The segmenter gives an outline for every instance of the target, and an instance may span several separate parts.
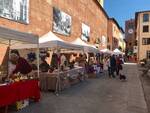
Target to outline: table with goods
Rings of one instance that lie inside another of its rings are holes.
[[[62,71],[59,72],[58,70],[54,70],[54,71],[50,73],[51,72],[40,72],[40,87],[42,91],[48,91],[48,90],[50,91],[63,90],[70,87],[70,86],[78,83],[85,80],[86,78],[85,74],[84,73],[84,68],[82,67],[77,66],[79,67],[75,67],[71,69],[67,68],[66,68]],[[59,82],[58,84],[56,83]]]
[[[40,99],[40,95],[39,80],[35,78],[34,78],[31,76],[15,75],[14,74],[13,78],[6,79],[2,78],[2,80],[0,84],[0,108],[5,107],[6,107],[6,109],[7,109],[9,105],[15,105],[15,109],[18,110],[23,108],[29,105],[29,103],[31,100],[35,102],[38,102]],[[4,110],[6,111],[8,110],[6,110]]]

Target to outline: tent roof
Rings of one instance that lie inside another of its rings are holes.
[[[56,36],[55,34],[50,31],[48,33],[39,38],[39,43],[42,43],[52,41],[57,41],[66,42]]]
[[[17,44],[21,42],[32,43],[33,44],[37,44],[38,42],[38,37],[39,36],[28,33],[26,33],[11,29],[0,26],[0,42],[5,44],[9,44],[9,41],[7,40],[11,40],[11,42],[15,43],[13,44],[17,43]]]
[[[106,49],[99,50],[102,52],[106,52],[110,50],[107,49]]]
[[[123,52],[121,52],[117,47],[113,52],[116,54],[123,54]]]
[[[78,38],[71,42],[72,44],[79,45],[84,47],[84,51],[87,52],[94,52],[98,53],[100,51],[95,47],[92,46],[94,45],[90,45],[86,43],[79,38]]]
[[[79,38],[76,39],[70,43],[83,46],[90,46],[88,44],[83,41]]]
[[[101,51],[101,52],[110,54],[114,53],[112,51],[106,48],[106,49],[99,50]]]
[[[50,31],[44,35],[43,36],[39,38],[39,48],[56,48],[60,49],[60,48],[64,49],[79,50],[83,49],[83,47],[79,45],[77,45],[71,44],[63,40],[58,37],[53,33]],[[26,48],[37,48],[37,45],[33,44],[27,44],[23,46],[14,46],[13,48],[19,49],[23,49],[23,47]]]
[[[41,37],[40,38],[39,40],[40,48],[46,47],[49,48],[47,47],[52,48],[58,48],[69,49],[73,49],[71,50],[77,49],[81,50],[83,48],[79,45],[77,45],[69,43],[63,40],[58,37],[53,33],[50,31],[49,32]]]
[[[113,52],[121,52],[117,47]]]

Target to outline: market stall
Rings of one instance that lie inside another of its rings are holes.
[[[11,76],[9,76],[9,69],[5,69],[9,67],[9,63],[8,64],[8,65],[3,68],[5,71],[1,70],[0,75],[3,80],[0,80],[0,107],[6,107],[5,113],[6,111],[7,113],[7,107],[12,104],[18,103],[31,98],[35,100],[35,101],[39,101],[40,97],[40,92],[38,84],[38,79],[35,79],[31,77],[28,77],[24,74],[23,76],[20,71],[15,69],[16,73],[11,73]],[[0,27],[0,44],[7,46],[8,53],[6,57],[7,57],[6,62],[11,62],[10,61],[10,50],[13,45],[28,44],[35,44],[37,49],[37,56],[38,54],[38,37],[35,35],[27,33],[25,33],[10,29],[2,27]],[[25,59],[21,58],[20,57],[13,53],[13,57],[15,56],[17,59],[14,60],[22,60],[25,61]],[[22,106],[19,106],[18,109],[21,109]],[[39,67],[38,65],[38,61],[37,63],[37,67]],[[20,69],[21,67],[22,66],[18,67]],[[17,65],[16,63],[16,67],[17,69]],[[19,105],[23,105],[21,104],[19,104]],[[5,72],[7,73],[2,73]],[[18,62],[20,61],[16,61]],[[38,72],[37,73],[38,75]]]
[[[84,67],[82,67],[74,66],[74,63],[69,64],[69,66],[64,65],[65,63],[65,61],[63,61],[63,64],[61,60],[68,60],[68,58],[65,58],[65,54],[62,54],[67,51],[68,51],[72,53],[76,52],[76,50],[83,51],[83,46],[72,44],[66,42],[59,38],[54,34],[50,31],[48,33],[39,38],[39,46],[41,55],[40,56],[41,60],[40,67],[40,72],[39,76],[40,82],[40,87],[42,91],[54,90],[56,93],[57,95],[59,91],[65,88],[66,87],[62,88],[62,87],[68,85],[66,84],[70,85],[78,81],[78,82],[82,79],[83,81],[84,77]],[[27,45],[22,44],[22,45],[13,46],[13,48],[21,49],[28,48],[36,48],[36,45],[34,44],[25,44]],[[50,59],[46,61],[47,55],[48,53],[48,57],[52,57],[47,59]],[[52,63],[48,64],[49,60],[54,63]],[[45,54],[44,59],[42,54]],[[72,79],[72,80],[70,79],[71,77]],[[64,82],[67,81],[69,82]],[[52,54],[49,54],[50,53]]]
[[[71,81],[69,81],[69,77],[70,79],[72,75],[71,72],[75,72],[74,75],[74,81],[75,81],[79,80],[77,79],[83,76],[81,75],[84,75],[84,68],[80,67],[79,68],[81,68],[81,71],[77,71],[80,70],[76,67],[73,66],[72,68],[67,66],[63,66],[65,65],[60,63],[63,62],[59,60],[64,57],[66,56],[62,54],[61,55],[61,50],[65,51],[69,50],[74,51],[74,50],[78,50],[82,51],[83,47],[79,45],[71,44],[67,42],[66,42],[59,38],[50,31],[46,34],[44,36],[40,37],[39,42],[40,45],[38,46],[41,48],[47,48],[52,51],[56,51],[55,53],[55,57],[57,57],[54,63],[57,64],[56,69],[55,69],[51,72],[49,71],[45,73],[43,72],[40,73],[40,85],[42,90],[55,90],[56,92],[56,93],[65,88],[61,88],[64,86],[68,84],[69,85],[71,85]],[[64,59],[66,59],[65,57]],[[67,82],[64,82],[65,81]],[[43,85],[44,84],[46,85]]]
[[[79,38],[78,38],[70,43],[73,43],[71,44],[79,45],[83,46],[84,50],[84,54],[85,52],[87,56],[87,60],[85,65],[86,69],[86,73],[89,78],[96,78],[97,76],[98,75],[99,75],[101,69],[100,65],[101,67],[99,60],[99,56],[100,52],[97,48],[92,45],[86,43]]]

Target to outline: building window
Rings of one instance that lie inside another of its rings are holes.
[[[145,45],[150,45],[150,38],[143,38],[142,40],[142,44]]]
[[[25,23],[29,23],[29,0],[0,0],[0,17],[1,17],[9,19],[16,21]]]
[[[149,14],[143,14],[143,22],[148,22],[149,20]]]
[[[147,25],[143,26],[143,32],[149,32],[149,27],[150,26]]]
[[[150,51],[147,51],[147,59],[150,59]]]
[[[107,41],[108,44],[110,41],[108,36]]]
[[[107,45],[107,49],[111,50],[109,49],[111,49],[110,45]]]
[[[135,46],[137,46],[137,39],[135,42]]]

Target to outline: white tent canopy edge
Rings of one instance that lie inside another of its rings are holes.
[[[78,50],[82,50],[83,48],[82,46],[69,43],[63,40],[58,37],[53,33],[50,31],[49,32],[39,38],[39,48],[50,48],[65,49]],[[36,45],[32,44],[21,44],[17,46],[12,46],[12,48],[16,49],[31,48],[36,48]]]
[[[13,40],[23,42],[34,44],[38,44],[38,36],[36,35],[34,35],[30,33],[26,33],[15,30],[0,26],[0,41],[3,40]]]
[[[88,52],[99,53],[99,50],[93,47],[93,45],[90,45],[86,43],[79,38],[76,39],[70,43],[73,44],[83,46],[84,50],[84,52]]]

